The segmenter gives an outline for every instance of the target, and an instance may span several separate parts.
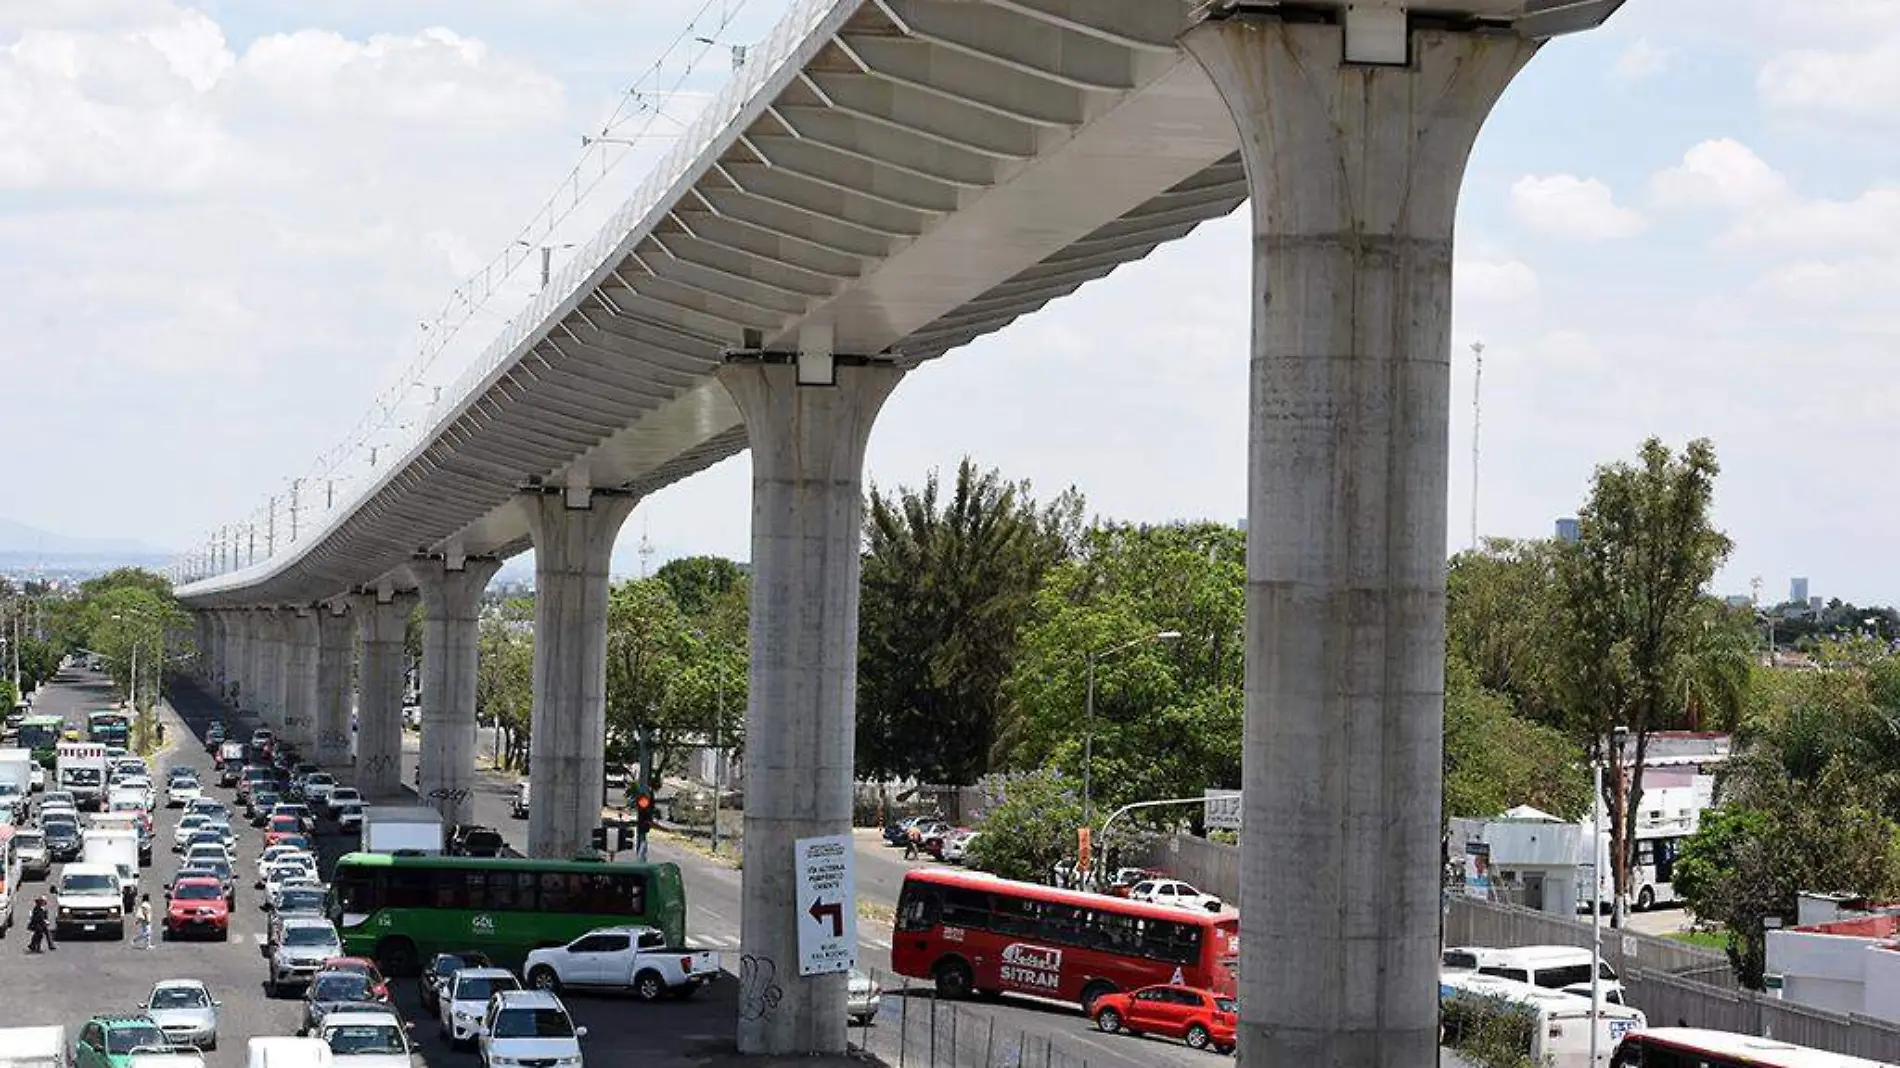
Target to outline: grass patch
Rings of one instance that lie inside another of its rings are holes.
[[[735,870],[742,869],[742,857],[737,842],[724,842],[720,852],[715,854],[711,850],[708,842],[697,837],[656,828],[649,832],[651,837],[664,840],[671,844],[694,853],[716,864]]]
[[[1702,948],[1718,951],[1727,951],[1727,934],[1722,931],[1693,930],[1674,932],[1664,935],[1667,939]]]
[[[888,925],[894,925],[895,915],[894,908],[882,905],[860,898],[856,909],[857,915],[862,919]]]

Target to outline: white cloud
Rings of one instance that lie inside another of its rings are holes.
[[[1461,259],[1454,264],[1455,299],[1459,302],[1470,301],[1490,304],[1522,302],[1535,297],[1539,290],[1539,279],[1534,269],[1519,260]]]
[[[1613,80],[1625,83],[1643,81],[1662,73],[1667,69],[1674,55],[1674,50],[1656,44],[1645,36],[1634,41],[1620,53],[1610,72]]]
[[[1849,200],[1790,198],[1769,203],[1740,218],[1724,238],[1727,244],[1774,251],[1809,250],[1846,254],[1872,249],[1900,252],[1900,186],[1874,187]]]
[[[1556,237],[1582,241],[1599,241],[1632,237],[1644,230],[1647,224],[1640,212],[1617,204],[1610,186],[1599,180],[1566,174],[1527,175],[1512,185],[1510,193],[1512,211],[1520,221],[1535,230]]]
[[[1900,17],[1887,36],[1862,44],[1834,49],[1800,49],[1775,56],[1762,67],[1757,82],[1758,95],[1768,108],[1785,112],[1834,118],[1856,123],[1874,123],[1884,126],[1900,125],[1900,30]]]
[[[1736,210],[1760,206],[1780,200],[1788,193],[1788,182],[1750,148],[1738,141],[1724,138],[1699,143],[1686,152],[1680,164],[1657,173],[1650,181],[1651,196],[1660,205],[1673,207],[1711,207]]]

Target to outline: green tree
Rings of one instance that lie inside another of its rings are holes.
[[[743,625],[731,602],[736,586],[708,603],[705,616],[693,618],[681,611],[667,582],[657,578],[626,581],[611,590],[608,613],[607,750],[609,763],[637,764],[643,740],[651,763],[648,784],[657,790],[666,774],[676,772],[685,749],[710,743],[715,733],[726,747],[742,746],[747,690],[747,656]]]
[[[745,575],[737,563],[725,557],[702,555],[673,560],[661,566],[653,576],[666,585],[682,613],[689,617],[703,617],[714,611],[722,599],[745,583]]]
[[[1478,684],[1476,670],[1454,654],[1447,664],[1444,741],[1444,817],[1490,818],[1523,803],[1569,820],[1581,819],[1589,811],[1590,778],[1582,749],[1561,731],[1514,716],[1509,699]]]
[[[970,785],[987,770],[1003,700],[1002,688],[1016,656],[1019,630],[1027,619],[1044,572],[1068,554],[1081,522],[1082,501],[1072,490],[1041,506],[1032,497],[1028,483],[1012,483],[964,458],[946,499],[934,470],[921,488],[885,494],[872,486],[866,511],[866,546],[861,581],[857,759],[859,773],[872,778],[914,777],[947,784]]]
[[[970,843],[966,862],[973,868],[1017,880],[1045,882],[1057,864],[1075,855],[1078,846],[1077,829],[1083,823],[1078,781],[1055,770],[1041,770],[1005,778],[998,801],[978,825],[979,834]]]
[[[476,702],[478,719],[495,724],[498,732],[498,755],[503,768],[526,771],[532,729],[533,601],[514,598],[485,608],[479,626]]]
[[[1726,656],[1703,591],[1731,550],[1731,541],[1711,524],[1710,511],[1719,468],[1712,445],[1703,438],[1690,443],[1679,458],[1654,437],[1642,445],[1637,462],[1600,466],[1593,477],[1589,501],[1579,512],[1580,539],[1558,552],[1564,705],[1594,758],[1615,726],[1629,729],[1634,752],[1608,752],[1610,811],[1623,814],[1611,827],[1613,874],[1619,900],[1627,893],[1630,848],[1641,809],[1643,767],[1651,732],[1685,725],[1696,694],[1735,703],[1735,707],[1703,707],[1701,713],[1719,721],[1735,719],[1742,695],[1715,685],[1699,691],[1695,680],[1711,670],[1703,661]]]
[[[1447,642],[1450,656],[1471,666],[1475,685],[1506,697],[1516,715],[1548,726],[1567,728],[1562,703],[1562,665],[1558,657],[1562,622],[1557,569],[1561,546],[1552,540],[1513,540],[1487,538],[1481,548],[1453,556],[1447,575]]]
[[[1006,710],[996,745],[996,766],[1017,770],[1056,767],[1078,782],[1087,769],[1097,812],[1131,801],[1198,795],[1203,788],[1239,786],[1243,701],[1244,537],[1237,529],[1210,522],[1149,527],[1119,525],[1099,527],[1086,536],[1081,554],[1051,570],[1037,596],[1016,663],[1005,684]],[[1086,722],[1090,652],[1095,653],[1094,718]]]

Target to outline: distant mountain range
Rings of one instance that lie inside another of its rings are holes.
[[[154,558],[170,558],[172,551],[131,538],[89,538],[65,536],[0,517],[0,555],[24,559],[43,556],[48,559],[82,557],[93,559],[106,558],[123,558],[128,562],[144,562]]]

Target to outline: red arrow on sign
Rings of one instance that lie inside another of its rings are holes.
[[[828,916],[831,923],[833,937],[843,937],[843,910],[842,903],[824,903],[821,898],[814,900],[807,913],[816,921],[822,925]]]

